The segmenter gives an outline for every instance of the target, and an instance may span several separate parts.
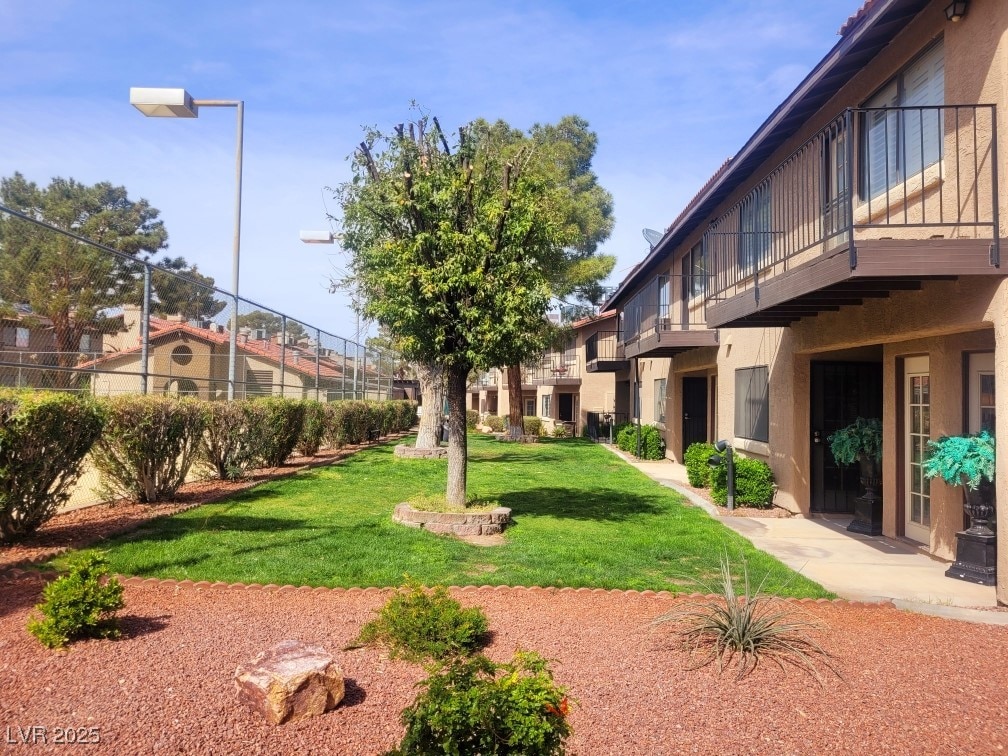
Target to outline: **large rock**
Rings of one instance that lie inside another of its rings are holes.
[[[249,662],[238,667],[235,678],[240,700],[263,715],[268,722],[274,725],[311,716],[317,716],[337,706],[344,697],[345,687],[341,670],[330,653],[320,647],[310,646],[294,640],[286,640],[259,654]]]

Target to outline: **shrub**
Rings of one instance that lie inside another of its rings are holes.
[[[304,456],[313,456],[317,454],[325,436],[326,426],[326,414],[324,405],[318,401],[310,400],[303,401],[304,413],[301,431],[296,444],[297,451]]]
[[[774,491],[774,479],[772,470],[767,463],[759,460],[736,456],[734,460],[735,478],[735,506],[750,506],[758,508],[771,508]],[[723,463],[711,471],[711,496],[716,503],[722,506],[727,505],[727,464]]]
[[[394,431],[395,425],[395,409],[391,401],[371,401],[367,403],[371,421],[369,426],[369,430],[376,429],[380,431],[382,435],[386,435]]]
[[[252,400],[262,413],[260,433],[258,435],[258,458],[265,467],[280,467],[292,453],[301,435],[305,411],[304,403],[298,400],[276,397],[265,397]]]
[[[523,423],[526,436],[527,435],[537,436],[542,435],[543,429],[543,423],[541,418],[534,416],[523,416]]]
[[[241,478],[256,463],[259,444],[258,439],[263,424],[261,406],[249,400],[207,402],[203,404],[205,427],[198,451],[198,461],[213,472],[220,479],[233,480]]]
[[[335,447],[341,447],[347,444],[358,444],[367,440],[367,434],[371,427],[371,415],[365,402],[356,400],[344,400],[330,403],[326,405],[327,424],[325,436],[327,443]]]
[[[423,689],[412,705],[403,710],[402,719],[406,732],[395,754],[532,754],[545,756],[562,753],[564,741],[572,730],[567,720],[568,702],[565,688],[555,683],[545,660],[533,652],[517,651],[511,663],[497,664],[482,655],[467,659],[455,659],[448,665],[432,672],[420,685]]]
[[[183,483],[197,455],[205,424],[204,405],[196,399],[153,396],[122,396],[107,400],[108,420],[104,432],[93,448],[92,458],[102,477],[101,492],[109,497],[128,496],[142,503],[153,503],[172,497]]]
[[[104,581],[108,562],[100,555],[93,553],[80,556],[71,563],[69,572],[49,583],[42,592],[43,601],[35,607],[43,618],[34,617],[29,620],[27,628],[42,644],[50,648],[59,648],[74,640],[87,637],[112,638],[120,636],[114,613],[124,606],[122,585],[114,578]]]
[[[810,631],[822,629],[812,622],[792,619],[792,613],[780,599],[762,594],[763,582],[752,592],[746,563],[743,559],[744,590],[740,597],[736,591],[727,557],[721,558],[721,582],[716,586],[700,585],[704,592],[718,597],[698,602],[690,602],[654,620],[655,624],[673,621],[681,623],[680,639],[692,656],[701,655],[693,670],[716,661],[719,672],[737,656],[739,679],[753,670],[764,657],[772,659],[780,666],[789,663],[821,680],[813,661],[819,659],[839,677],[839,672],[831,662],[831,655],[810,636]]]
[[[415,580],[407,578],[402,590],[393,595],[378,613],[378,617],[363,626],[357,638],[349,648],[379,643],[387,647],[391,658],[403,658],[410,661],[433,660],[438,661],[457,656],[472,653],[486,641],[487,619],[479,607],[464,608],[450,596],[446,588],[440,586],[428,591]]]
[[[412,428],[418,422],[417,407],[417,402],[410,400],[397,400],[395,403],[397,410],[396,431],[406,431]]]
[[[554,438],[565,438],[569,436],[566,426],[561,423],[559,423],[554,426],[552,434]]]
[[[715,445],[708,443],[693,443],[687,449],[684,455],[684,462],[689,483],[693,487],[705,488],[709,486],[712,471],[707,459],[716,453]]]
[[[492,432],[503,432],[506,418],[496,415],[487,415],[484,419],[484,424],[490,428]]]
[[[655,460],[665,459],[665,444],[660,430],[652,425],[644,425],[640,427],[641,451],[640,459]],[[632,424],[621,425],[615,439],[618,448],[628,453],[637,455],[637,425]]]
[[[472,410],[466,410],[466,426],[467,430],[475,430],[477,424],[479,420],[479,412]]]
[[[31,533],[55,514],[57,510],[69,497],[73,486],[79,477],[84,457],[101,434],[105,421],[105,413],[93,399],[63,393],[29,392],[2,390],[0,394],[0,541]]]

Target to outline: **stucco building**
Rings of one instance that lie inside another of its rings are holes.
[[[923,477],[920,461],[927,439],[988,429],[998,438],[1008,438],[1008,409],[995,389],[1008,375],[1008,260],[1002,261],[1000,221],[1007,209],[1005,151],[999,151],[997,115],[1008,111],[1008,3],[998,0],[970,0],[965,15],[954,20],[949,0],[868,0],[842,27],[839,42],[700,191],[606,304],[619,312],[619,349],[630,364],[616,379],[628,381],[642,422],[661,422],[670,458],[679,459],[692,441],[726,439],[743,454],[768,461],[780,486],[774,503],[801,514],[850,512],[859,490],[857,470],[835,465],[826,438],[859,416],[882,418],[883,534],[908,540],[940,559],[954,558],[955,534],[965,526],[961,490]],[[1008,517],[999,522],[998,600],[1008,604]],[[998,475],[998,500],[1008,503],[1008,473]]]

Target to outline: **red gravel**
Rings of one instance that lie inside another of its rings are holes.
[[[711,668],[686,672],[688,658],[673,641],[671,625],[652,627],[649,620],[671,608],[675,599],[665,595],[579,590],[455,589],[462,603],[482,605],[496,635],[487,653],[498,660],[508,660],[516,647],[531,648],[553,659],[555,676],[573,696],[571,752],[578,754],[768,753],[779,754],[862,753],[993,753],[1008,747],[1008,686],[1008,628],[975,625],[906,613],[890,607],[808,602],[796,607],[817,617],[826,628],[820,640],[835,656],[844,679],[825,675],[822,688],[802,673],[766,664],[742,681]],[[0,746],[37,724],[50,743],[30,748],[6,744],[15,753],[64,749],[51,743],[57,728],[99,727],[101,741],[89,753],[305,753],[374,754],[393,747],[401,736],[399,711],[410,702],[423,670],[371,649],[340,651],[388,596],[387,591],[233,588],[151,581],[127,584],[122,640],[82,642],[61,653],[46,650],[23,628],[43,582],[29,575],[0,583]],[[336,654],[348,682],[348,698],[339,708],[317,719],[270,728],[238,702],[232,677],[238,664],[287,637],[323,646]]]

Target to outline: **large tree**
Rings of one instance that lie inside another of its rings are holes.
[[[151,272],[152,289],[156,299],[152,304],[152,311],[161,315],[179,314],[188,320],[201,319],[211,319],[217,315],[227,306],[227,302],[216,298],[215,282],[213,278],[200,273],[196,264],[191,265],[182,257],[173,258],[165,256]]]
[[[535,124],[528,135],[536,147],[539,169],[557,189],[558,209],[563,220],[563,244],[546,257],[538,257],[537,261],[550,284],[552,297],[557,300],[590,303],[596,297],[601,281],[610,274],[615,264],[615,257],[598,253],[598,246],[610,235],[614,223],[612,197],[599,183],[591,165],[597,146],[597,135],[589,129],[588,121],[576,115],[569,115],[554,124]],[[517,438],[524,432],[521,369],[521,363],[512,363],[507,366],[509,408],[508,435]],[[546,333],[539,347],[540,352],[566,340],[569,336],[569,329]]]
[[[237,317],[238,328],[246,327],[255,330],[264,330],[267,334],[267,338],[280,333],[283,329],[284,323],[281,315],[261,310],[255,310]],[[286,336],[299,340],[308,337],[308,333],[300,323],[287,318],[286,325]]]
[[[551,289],[540,263],[566,243],[558,188],[540,171],[535,141],[518,137],[505,123],[474,122],[461,128],[451,145],[437,122],[421,116],[408,129],[400,125],[392,135],[370,130],[353,159],[353,178],[339,187],[337,195],[343,210],[344,249],[351,255],[346,282],[358,295],[363,315],[384,326],[397,337],[406,358],[443,369],[449,408],[449,439],[446,501],[451,507],[466,505],[466,457],[465,390],[469,370],[523,360],[538,346]]]
[[[166,247],[167,234],[155,208],[144,199],[130,200],[125,189],[104,181],[89,187],[72,179],[54,178],[45,189],[17,174],[0,180],[0,204],[39,223],[34,223],[12,214],[0,214],[0,300],[29,305],[34,314],[51,320],[58,367],[69,368],[75,365],[82,334],[111,328],[110,309],[136,297],[139,261]],[[69,371],[57,371],[52,383],[59,388],[72,384]],[[75,238],[82,237],[115,251],[110,251]],[[66,234],[45,227],[49,225],[61,230]]]

